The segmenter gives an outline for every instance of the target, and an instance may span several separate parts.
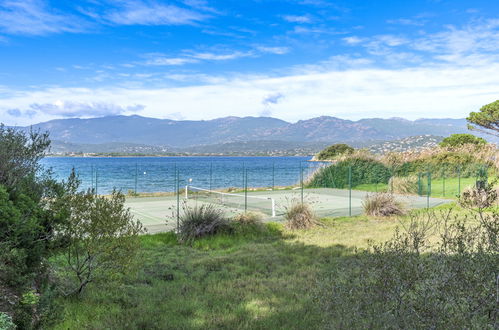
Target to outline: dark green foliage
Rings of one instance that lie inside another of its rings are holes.
[[[499,267],[498,258],[499,214],[471,214],[467,216],[453,215],[452,210],[440,213],[432,212],[414,214],[405,226],[404,232],[398,232],[393,239],[386,243],[375,246],[370,250],[336,264],[320,286],[319,301],[323,307],[325,325],[329,328],[454,329],[458,328],[479,329],[490,329],[499,327],[499,307],[496,295]],[[435,236],[439,238],[436,243]]]
[[[388,183],[391,176],[391,170],[382,163],[372,159],[358,158],[352,158],[323,168],[316,172],[310,180],[308,184],[309,187],[320,187],[339,188],[341,189],[348,188],[349,182],[349,167],[351,167],[352,171],[351,183],[353,187],[364,184]]]
[[[47,135],[36,132],[31,132],[27,134],[0,126],[0,283],[0,291],[9,292],[16,304],[0,305],[2,308],[8,306],[7,312],[14,316],[14,322],[21,328],[28,328],[40,326],[45,320],[37,301],[23,299],[28,295],[44,297],[44,288],[47,281],[47,266],[45,261],[53,249],[59,243],[54,238],[55,228],[61,220],[50,212],[50,204],[54,197],[60,193],[61,187],[50,178],[49,174],[42,171],[39,161],[45,154],[50,142]]]
[[[485,105],[481,108],[479,112],[471,112],[467,119],[469,123],[468,127],[473,130],[480,131],[488,134],[495,135],[499,135],[499,100],[497,100],[489,104]]]
[[[353,153],[354,150],[355,149],[346,144],[335,144],[328,147],[320,152],[316,155],[317,160],[324,160],[333,159],[338,156],[343,155],[347,155]]]
[[[224,215],[224,211],[220,209],[215,205],[210,204],[206,205],[191,207],[185,206],[180,217],[179,238],[181,242],[192,243],[195,239],[211,235],[222,232],[231,230],[230,222]]]
[[[444,138],[440,144],[438,144],[442,147],[459,147],[468,144],[479,145],[483,145],[487,143],[488,142],[484,139],[479,137],[477,137],[471,134],[453,134],[448,137]]]

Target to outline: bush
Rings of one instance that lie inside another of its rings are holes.
[[[350,154],[354,152],[354,148],[353,148],[346,144],[335,144],[328,147],[317,154],[316,159],[319,160],[329,160],[341,155],[345,155]]]
[[[388,183],[390,189],[392,193],[403,194],[414,194],[418,193],[418,178],[415,176],[410,176],[406,177],[391,177]]]
[[[484,145],[488,142],[485,139],[475,136],[471,134],[453,134],[448,137],[444,138],[440,144],[438,144],[442,147],[459,147],[468,144],[479,146],[480,145]]]
[[[351,167],[352,171],[351,183],[353,187],[363,184],[367,184],[388,183],[388,181],[391,176],[391,172],[389,168],[377,160],[359,157],[345,160],[329,166],[322,168],[313,174],[308,183],[307,186],[312,187],[321,187],[338,188],[340,189],[347,188],[349,183],[349,167]]]
[[[262,213],[254,212],[248,211],[250,212],[245,212],[237,214],[234,218],[234,221],[243,225],[250,226],[262,226],[263,224],[263,220],[264,216]]]
[[[475,186],[466,188],[461,194],[459,201],[460,206],[467,208],[474,208],[483,209],[488,208],[492,206],[497,202],[498,198],[498,193],[493,184],[488,184],[483,187],[479,187]]]
[[[390,193],[380,192],[366,195],[366,197],[362,203],[363,208],[366,215],[371,216],[389,216],[404,215],[406,212],[405,206],[401,202],[396,199],[394,195]]]
[[[456,214],[451,211],[438,212],[422,212],[413,214],[402,232],[397,232],[391,240],[385,243],[373,246],[368,250],[334,264],[330,271],[319,283],[318,300],[324,311],[324,324],[326,328],[419,329],[495,329],[499,324],[499,311],[497,299],[497,286],[499,282],[497,256],[499,249],[499,214]]]
[[[302,203],[296,200],[292,200],[289,206],[285,208],[284,218],[286,221],[285,227],[292,230],[301,229],[308,229],[314,227],[320,223],[315,219],[315,215],[310,205],[306,203]]]
[[[223,210],[217,208],[217,206],[212,204],[205,205],[192,207],[184,206],[183,212],[180,217],[179,230],[179,238],[181,242],[190,243],[195,239],[225,231],[231,231],[230,221],[224,216]]]
[[[93,191],[77,192],[79,182],[73,170],[67,184],[67,193],[58,200],[54,207],[54,211],[67,219],[58,229],[58,233],[66,243],[64,254],[66,261],[66,272],[67,276],[63,276],[66,286],[63,290],[66,295],[73,294],[80,294],[88,284],[97,280],[111,281],[119,279],[125,274],[131,271],[136,261],[135,257],[140,247],[139,235],[144,232],[140,221],[135,221],[128,208],[124,207],[125,197],[122,193],[115,191],[108,197],[95,195]]]

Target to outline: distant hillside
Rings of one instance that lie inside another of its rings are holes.
[[[330,144],[339,142],[354,143],[364,143],[402,139],[407,137],[428,135],[439,136],[447,136],[451,134],[467,132],[465,119],[421,119],[413,121],[397,118],[385,119],[373,118],[354,121],[325,116],[291,123],[278,119],[267,117],[228,117],[203,121],[180,121],[132,116],[113,116],[88,119],[60,119],[34,125],[35,128],[50,132],[52,140],[62,143],[84,145],[86,151],[93,144],[103,145],[113,143],[134,145],[138,148],[149,146],[164,148],[182,149],[200,146],[224,145],[229,148],[230,143],[265,141],[291,142],[300,144],[321,142]]]
[[[383,154],[387,152],[401,152],[409,150],[419,150],[431,148],[437,146],[444,138],[440,136],[426,135],[421,136],[415,136],[391,141],[387,141],[377,142],[365,145],[357,145],[357,147],[363,147],[369,149],[372,153],[379,154]]]

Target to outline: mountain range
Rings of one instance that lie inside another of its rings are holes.
[[[50,132],[50,137],[54,142],[52,151],[61,152],[95,152],[150,153],[185,152],[197,153],[208,149],[223,152],[224,148],[232,150],[244,148],[252,152],[261,148],[273,150],[309,148],[314,150],[328,144],[341,142],[353,144],[371,144],[375,142],[396,140],[414,136],[428,135],[437,136],[447,136],[451,134],[468,132],[465,119],[421,119],[412,121],[401,118],[382,119],[378,118],[363,119],[355,121],[326,116],[303,120],[293,123],[270,117],[227,117],[201,121],[158,119],[134,115],[132,116],[113,116],[85,119],[75,118],[54,120],[33,125],[34,129]],[[29,127],[20,127],[20,129],[29,129]]]

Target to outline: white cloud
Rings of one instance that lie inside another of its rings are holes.
[[[425,21],[416,19],[400,18],[398,19],[393,19],[387,20],[387,23],[392,24],[406,25],[419,26],[423,26],[425,23]]]
[[[163,66],[178,66],[190,63],[194,63],[198,62],[197,60],[189,58],[185,58],[177,57],[171,58],[162,56],[158,56],[156,57],[152,57],[143,63],[146,65]]]
[[[352,45],[356,45],[361,43],[365,39],[360,38],[356,36],[349,36],[351,37],[346,37],[341,40],[345,41],[348,44]]]
[[[114,24],[125,25],[176,25],[193,24],[197,22],[205,20],[208,16],[192,10],[183,8],[173,5],[167,5],[156,3],[149,3],[147,4],[141,1],[136,1],[128,0],[123,2],[123,7],[113,10],[103,17]]]
[[[329,115],[352,119],[367,117],[388,117],[397,116],[412,119],[423,117],[462,117],[486,104],[499,98],[499,63],[488,63],[484,65],[446,65],[417,67],[399,70],[367,68],[333,69],[318,68],[299,74],[277,77],[253,77],[243,76],[195,86],[167,88],[53,88],[36,91],[5,91],[0,103],[0,120],[11,124],[13,119],[6,114],[7,109],[30,109],[30,105],[37,103],[36,109],[41,109],[33,119],[25,117],[14,119],[21,125],[69,115],[76,115],[80,110],[87,116],[110,114],[109,110],[100,112],[95,109],[106,108],[101,104],[140,104],[144,107],[140,115],[164,118],[176,112],[187,119],[195,120],[217,118],[230,114],[240,116],[256,116],[262,113],[262,101],[279,91],[286,98],[278,98],[276,103],[272,103],[272,116],[292,121],[323,115]],[[133,109],[121,106],[114,113],[130,113]],[[56,100],[65,100],[64,105],[56,104]]]
[[[236,51],[234,52],[223,54],[218,54],[207,52],[198,53],[194,53],[190,55],[193,58],[201,60],[212,60],[216,61],[223,60],[231,60],[239,58],[252,56],[253,54],[251,51],[247,52]]]
[[[114,115],[125,113],[133,113],[144,109],[144,105],[122,106],[106,102],[86,102],[64,101],[57,100],[57,101],[50,103],[42,103],[44,104],[34,103],[29,105],[29,111],[32,113],[41,113],[49,115],[65,117],[85,117],[90,116],[94,117]]]
[[[80,19],[70,15],[63,15],[54,11],[45,4],[43,0],[8,0],[0,2],[0,30],[10,34],[43,35],[55,33],[70,32],[82,32],[89,24]]]
[[[311,23],[312,21],[312,19],[307,15],[301,15],[303,16],[295,15],[287,15],[283,16],[283,19],[289,22],[296,23]]]
[[[287,47],[274,47],[258,46],[257,49],[258,50],[263,53],[267,53],[271,54],[282,55],[286,54],[291,50]]]

